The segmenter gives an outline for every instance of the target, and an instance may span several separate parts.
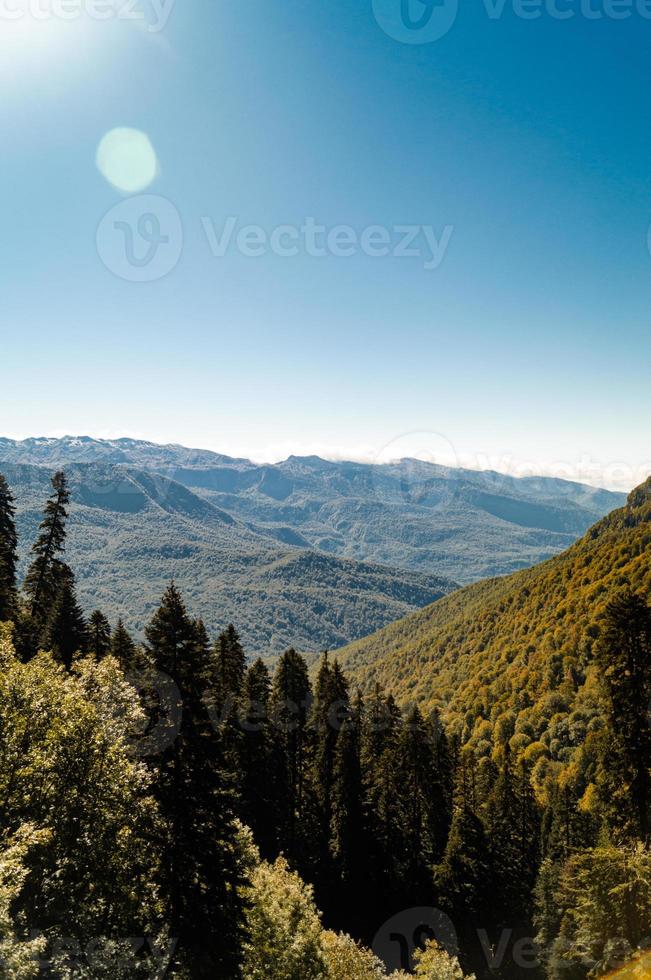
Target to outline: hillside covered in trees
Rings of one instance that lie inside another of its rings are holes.
[[[649,483],[632,494],[626,507],[599,524],[566,555],[521,576],[460,591],[425,612],[434,616],[469,593],[468,615],[448,641],[466,661],[465,686],[441,673],[440,695],[412,699],[399,677],[410,648],[396,652],[395,675],[382,687],[360,648],[344,651],[343,664],[324,653],[312,682],[304,658],[288,648],[271,673],[262,660],[250,661],[233,625],[212,639],[174,584],[168,585],[138,645],[121,622],[111,624],[99,609],[86,619],[77,601],[77,578],[65,555],[69,494],[65,474],[56,473],[24,576],[17,577],[17,538],[12,490],[0,479],[0,801],[0,963],[7,980],[156,977],[238,980],[407,980],[490,980],[588,980],[623,966],[630,973],[642,966],[651,931],[651,726],[651,610],[648,604],[651,501]],[[513,582],[525,606],[519,633],[500,622],[513,615]],[[478,596],[500,585],[508,590],[484,610]],[[500,663],[501,646],[490,647],[493,635],[513,644]],[[476,651],[459,644],[480,635]],[[464,709],[454,707],[455,684]]]
[[[457,586],[447,578],[424,572],[405,572],[372,563],[349,560],[283,542],[238,519],[176,482],[154,472],[99,463],[71,465],[66,471],[70,495],[66,551],[77,572],[79,601],[88,615],[99,605],[114,622],[120,617],[140,639],[167,583],[174,578],[208,627],[217,633],[231,621],[237,622],[250,653],[278,655],[291,643],[304,650],[339,647],[437,599]],[[43,467],[0,462],[0,470],[12,487],[16,502],[16,523],[19,533],[19,575],[24,574],[30,562],[29,544],[37,532],[43,499],[49,490],[51,472]]]
[[[615,591],[627,587],[644,595],[651,594],[651,479],[631,493],[625,506],[602,519],[565,553],[540,565],[504,578],[474,584],[338,652],[340,661],[364,689],[382,683],[402,702],[415,701],[424,709],[439,708],[452,730],[484,755],[512,729],[520,736],[511,746],[519,751],[545,735],[546,743],[565,755],[581,742],[594,705],[598,671],[594,656],[603,628],[604,613]],[[528,749],[530,756],[536,756],[542,746]]]

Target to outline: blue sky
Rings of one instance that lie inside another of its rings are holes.
[[[500,17],[490,18],[482,0],[463,2],[449,31],[431,44],[403,44],[381,29],[370,1],[195,0],[172,5],[164,30],[150,32],[154,8],[142,0],[146,21],[71,19],[0,21],[2,245],[0,431],[11,436],[54,434],[135,435],[268,459],[304,452],[372,458],[415,453],[438,456],[444,444],[461,463],[521,471],[563,470],[604,485],[633,485],[651,468],[649,443],[651,351],[651,257],[646,243],[651,214],[651,128],[649,117],[651,22],[632,7],[628,19],[588,19],[574,3],[574,18],[524,20],[507,1]],[[99,172],[95,156],[102,137],[119,126],[146,133],[158,160],[158,175],[142,193],[169,201],[183,228],[176,264],[164,277],[140,283],[117,275],[96,232],[105,214],[122,202],[137,216],[140,196],[122,192]],[[394,246],[399,225],[426,226],[437,236],[451,228],[447,249],[437,268],[424,269],[425,256],[307,255],[299,236],[298,255],[244,255],[233,245],[215,257],[205,232],[207,222],[218,236],[229,215],[242,226],[300,228],[309,217],[328,228],[381,226]]]

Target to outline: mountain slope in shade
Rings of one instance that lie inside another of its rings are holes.
[[[463,583],[524,568],[561,552],[603,515],[624,503],[624,495],[547,477],[515,479],[498,473],[452,469],[408,458],[384,465],[327,461],[315,456],[290,458],[276,465],[257,465],[249,461],[173,445],[162,446],[134,439],[99,440],[88,437],[66,437],[59,439],[0,440],[0,460],[51,466],[98,462],[129,465],[141,471],[155,471],[184,486],[257,531],[282,544],[313,548],[327,554],[449,577]]]
[[[183,591],[193,615],[201,616],[213,633],[232,622],[238,625],[249,653],[275,654],[292,645],[306,649],[338,647],[430,602],[456,587],[451,581],[433,575],[393,570],[382,566],[345,560],[290,546],[241,523],[225,511],[157,472],[120,465],[102,463],[66,465],[72,491],[67,558],[77,574],[79,597],[87,613],[99,606],[113,622],[119,616],[140,636],[172,577]],[[20,464],[0,463],[0,468],[17,498],[21,564],[20,573],[24,574],[45,501],[50,492],[50,468]]]
[[[566,552],[540,565],[505,578],[473,584],[338,652],[343,666],[364,689],[379,683],[404,702],[414,701],[427,708],[439,706],[450,725],[482,755],[490,754],[497,730],[513,733],[512,747],[553,762],[565,762],[584,738],[595,712],[596,687],[591,658],[605,605],[617,590],[627,586],[648,596],[651,592],[651,479],[630,494],[626,505],[600,521]]]

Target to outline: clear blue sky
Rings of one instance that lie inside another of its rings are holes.
[[[518,19],[507,2],[502,18],[490,20],[481,0],[464,0],[450,32],[432,44],[401,44],[379,28],[369,0],[191,0],[177,0],[164,30],[154,34],[128,21],[0,24],[2,222],[0,315],[3,329],[0,432],[14,436],[52,434],[133,435],[273,459],[294,452],[371,456],[411,431],[440,433],[464,462],[532,461],[535,468],[589,461],[612,469],[594,482],[629,485],[651,460],[651,258],[646,244],[651,215],[651,21],[634,13],[627,19]],[[102,137],[117,127],[131,127],[149,136],[160,171],[145,193],[169,199],[181,216],[184,235],[180,261],[166,277],[150,282],[126,281],[107,270],[96,249],[96,230],[105,212],[131,196],[118,190],[97,170],[96,151]],[[228,216],[268,229],[313,218],[328,226],[454,226],[443,262],[427,271],[419,258],[243,255],[231,248],[222,258],[212,254],[200,219],[211,218],[218,233]],[[630,466],[633,476],[611,476],[616,462]],[[7,57],[8,30],[17,30]]]

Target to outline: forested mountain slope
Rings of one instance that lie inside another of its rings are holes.
[[[79,598],[87,614],[99,606],[114,623],[120,615],[129,629],[140,635],[167,584],[174,578],[211,631],[237,621],[249,653],[275,654],[293,644],[308,649],[338,647],[438,598],[456,586],[447,579],[436,575],[392,569],[375,564],[351,561],[283,544],[265,534],[259,533],[183,486],[155,472],[112,463],[70,464],[66,469],[72,492],[66,556],[77,576]],[[0,470],[16,495],[22,577],[50,487],[50,468],[0,462]]]
[[[450,728],[458,731],[481,757],[508,739],[533,762],[540,758],[567,762],[598,714],[593,649],[600,632],[600,619],[610,598],[625,585],[648,596],[651,592],[651,479],[630,494],[626,506],[605,517],[563,554],[540,565],[504,578],[471,585],[339,652],[342,664],[366,690],[378,682],[403,702],[414,700],[422,707],[439,706]]]
[[[244,624],[263,595],[284,613],[293,597],[302,616],[312,609],[321,627],[346,598],[366,609],[386,571],[276,544],[155,471],[106,463],[73,465],[53,476],[46,502],[46,468],[6,464],[22,502],[20,533],[28,529],[38,497],[41,519],[28,568],[17,569],[16,501],[3,476],[0,485],[0,723],[5,749],[0,767],[1,827],[0,957],[16,980],[32,980],[34,970],[13,971],[38,954],[50,958],[52,977],[70,977],[59,955],[62,934],[80,941],[90,976],[137,976],[149,955],[109,936],[172,934],[169,976],[266,978],[273,961],[278,980],[387,979],[387,970],[414,965],[421,978],[476,976],[480,980],[568,980],[589,980],[631,961],[644,969],[651,926],[651,608],[648,604],[651,480],[563,556],[528,572],[467,589],[385,632],[384,659],[373,665],[373,642],[343,651],[342,659],[355,670],[351,679],[336,658],[324,653],[312,685],[306,660],[290,648],[277,659],[273,675],[261,659],[250,665],[234,624],[212,638],[173,583],[167,586],[136,647],[121,623],[113,630],[100,609],[85,618],[77,602],[77,584],[88,572],[91,589],[102,588],[133,543],[150,548],[131,577],[131,600],[140,603],[163,556],[184,573],[186,553],[163,554],[169,526],[179,527],[178,548],[207,544],[192,526],[211,527],[208,554],[248,556],[240,581]],[[89,538],[88,568],[66,564],[74,525]],[[421,956],[409,946],[444,914],[443,950],[431,945]],[[408,703],[410,673],[423,704],[440,704],[443,712],[396,704],[391,689]],[[404,583],[385,579],[385,600],[404,601]],[[235,582],[225,573],[213,583],[221,604]],[[190,569],[212,571],[194,551]],[[373,682],[384,670],[388,691]],[[386,946],[403,937],[398,956]],[[324,932],[312,896],[323,910]]]
[[[99,440],[88,437],[66,437],[59,439],[0,440],[0,461],[64,468],[73,463],[101,463],[154,471],[184,486],[259,532],[284,544],[314,548],[323,553],[439,575],[464,583],[530,566],[563,550],[599,518],[624,502],[624,495],[562,480],[539,477],[517,479],[497,473],[448,468],[409,458],[381,465],[292,456],[276,465],[260,465],[215,453],[172,445],[164,446],[133,439]]]

